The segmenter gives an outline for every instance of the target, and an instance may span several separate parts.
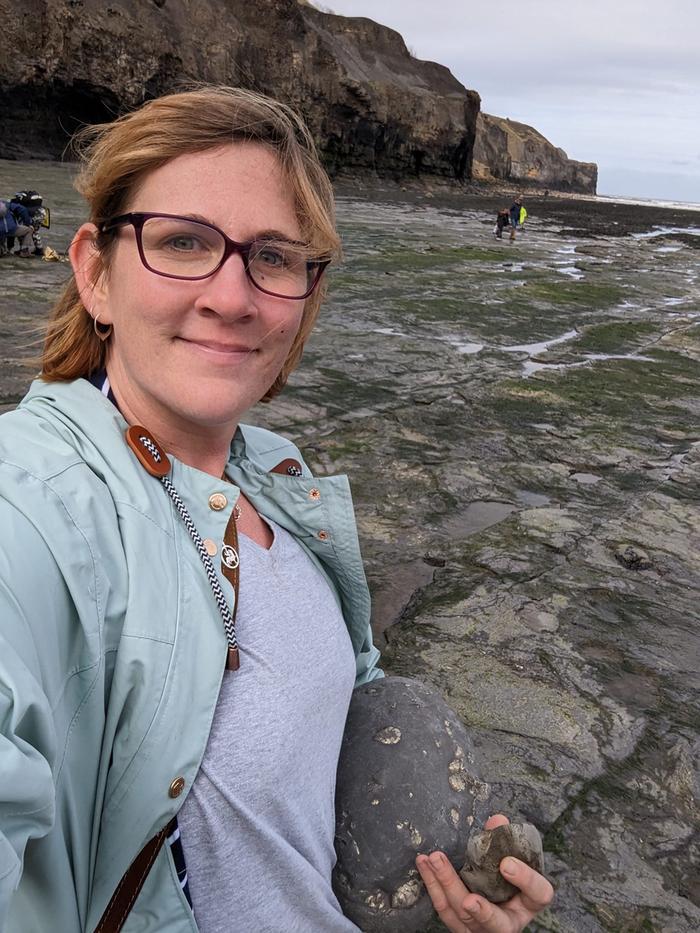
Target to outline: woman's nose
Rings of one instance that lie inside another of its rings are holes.
[[[215,273],[206,279],[201,280],[202,289],[196,305],[202,310],[210,310],[222,316],[242,317],[255,315],[257,311],[255,299],[257,291],[246,273],[243,257],[237,253],[232,253]]]

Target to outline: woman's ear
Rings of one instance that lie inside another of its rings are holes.
[[[77,231],[69,248],[69,255],[77,287],[84,306],[93,317],[99,313],[101,323],[106,324],[112,323],[109,319],[106,304],[106,291],[104,283],[104,272],[96,243],[98,231],[96,226],[91,223],[85,223]]]

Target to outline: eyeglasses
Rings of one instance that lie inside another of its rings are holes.
[[[218,271],[232,254],[241,255],[247,277],[258,290],[275,297],[298,300],[306,298],[314,291],[330,259],[310,258],[311,248],[295,241],[265,237],[242,243],[232,240],[215,225],[175,215],[152,213],[132,212],[109,219],[100,225],[100,233],[106,233],[125,225],[132,225],[135,231],[139,256],[145,268],[158,275],[174,279],[197,280],[209,277]]]

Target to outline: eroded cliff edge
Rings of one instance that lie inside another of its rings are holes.
[[[556,147],[534,128],[521,123],[480,112],[477,119],[477,129],[473,160],[473,179],[486,182],[507,181],[524,186],[533,184],[562,191],[595,194],[597,184],[597,164],[570,160],[563,149]]]
[[[331,15],[298,0],[202,0],[195,5],[185,0],[43,0],[28,0],[20,6],[11,0],[0,0],[0,28],[5,39],[0,57],[0,158],[61,158],[70,135],[81,123],[106,121],[146,100],[179,86],[202,81],[240,85],[274,95],[301,111],[310,126],[331,174],[369,174],[397,180],[420,177],[463,183],[470,181],[480,102],[477,92],[465,88],[444,66],[412,57],[399,33],[368,19]],[[495,154],[491,176],[510,180],[499,172],[503,153]],[[559,181],[548,178],[543,184],[556,189]],[[564,190],[595,190],[569,187],[565,171]]]

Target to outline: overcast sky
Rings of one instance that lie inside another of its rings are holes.
[[[461,83],[480,92],[483,111],[531,124],[574,159],[599,163],[598,193],[700,202],[700,0],[433,0],[320,0],[315,5],[342,15],[369,17],[399,31],[416,56],[446,64]]]

